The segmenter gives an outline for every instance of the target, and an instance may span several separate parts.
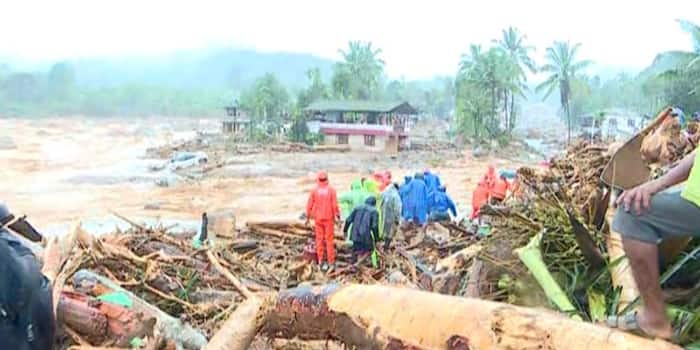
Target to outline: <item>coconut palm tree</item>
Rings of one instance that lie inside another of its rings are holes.
[[[375,95],[381,84],[384,68],[384,61],[379,57],[383,50],[373,47],[371,42],[350,41],[347,50],[338,50],[342,58],[341,62],[337,63],[334,69],[333,85],[336,92],[344,98],[370,99]]]
[[[498,112],[498,107],[504,92],[513,89],[511,83],[514,72],[512,62],[504,51],[498,47],[494,47],[484,52],[480,45],[471,45],[468,54],[463,54],[457,78],[458,92],[463,112],[470,111],[468,117],[473,121],[474,129],[474,135],[477,136],[482,128],[486,130],[491,137],[501,134],[496,116]],[[467,125],[472,123],[462,123]]]
[[[504,111],[506,127],[510,130],[515,127],[515,101],[516,95],[524,96],[524,91],[527,90],[527,77],[526,70],[534,74],[537,70],[534,60],[530,56],[530,52],[536,49],[532,46],[526,45],[526,36],[520,33],[518,29],[513,27],[502,30],[502,38],[493,42],[505,52],[510,59],[512,67],[508,67],[509,79],[508,78],[510,87],[504,91]]]
[[[571,85],[577,74],[592,63],[587,60],[578,61],[577,56],[581,43],[573,44],[568,42],[555,41],[553,45],[546,50],[546,63],[540,70],[550,74],[547,80],[536,87],[537,92],[545,91],[544,99],[548,98],[555,89],[559,90],[561,106],[565,114],[567,121],[567,140],[570,141],[572,128],[572,120],[570,104],[571,98]]]

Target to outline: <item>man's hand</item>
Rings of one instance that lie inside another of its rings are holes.
[[[622,193],[615,203],[618,205],[623,207],[625,211],[633,210],[637,215],[641,215],[645,211],[650,208],[651,197],[665,188],[663,186],[657,179],[643,184]]]

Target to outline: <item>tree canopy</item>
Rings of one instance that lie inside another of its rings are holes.
[[[381,91],[382,82],[384,78],[384,62],[380,57],[382,50],[373,47],[371,42],[350,41],[346,50],[340,49],[339,53],[343,59],[340,62],[336,63],[333,69],[333,75],[332,80],[333,92],[336,98],[345,99],[356,99],[365,100],[377,98]]]

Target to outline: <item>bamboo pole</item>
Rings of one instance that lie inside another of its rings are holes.
[[[223,267],[216,257],[212,251],[208,250],[207,249],[206,254],[209,260],[219,273],[225,276],[234,286],[246,299],[254,298],[254,294],[237,278],[227,269]]]

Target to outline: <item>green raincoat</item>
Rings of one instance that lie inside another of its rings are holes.
[[[368,195],[362,187],[361,180],[354,180],[351,185],[351,190],[342,194],[338,198],[338,200],[341,212],[342,218],[344,221],[351,214],[354,209],[364,204],[365,201]]]

